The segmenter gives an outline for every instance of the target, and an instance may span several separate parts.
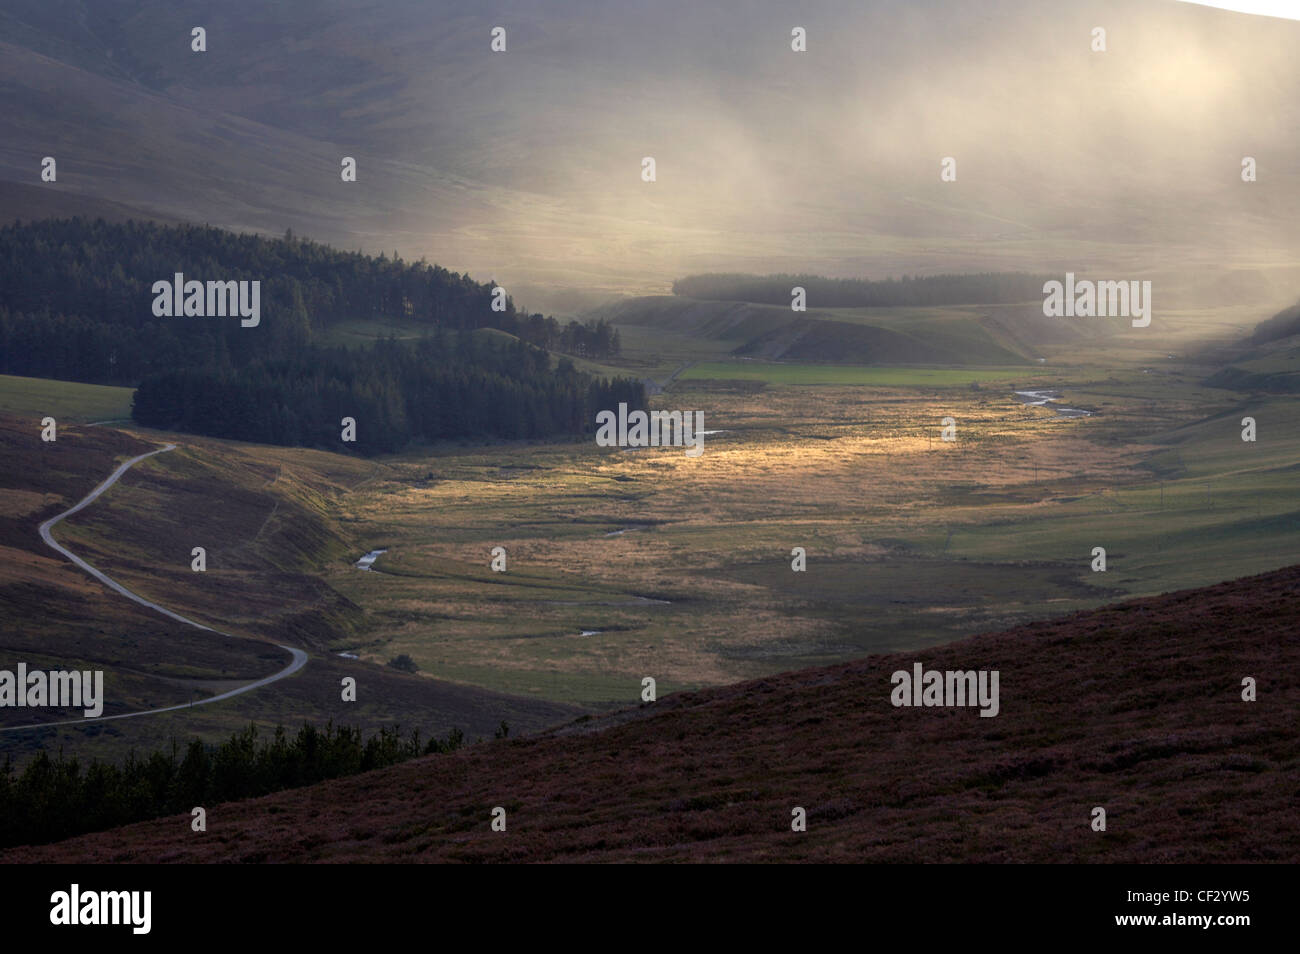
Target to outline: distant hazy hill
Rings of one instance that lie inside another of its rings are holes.
[[[1286,309],[1258,324],[1252,336],[1244,343],[1228,351],[1226,356],[1230,363],[1207,380],[1207,384],[1242,390],[1282,393],[1300,393],[1300,303]]]
[[[1044,282],[1053,277],[1005,273],[954,274],[893,278],[879,280],[830,278],[811,274],[751,275],[731,273],[691,275],[673,283],[673,294],[685,297],[708,300],[739,301],[786,306],[790,305],[794,287],[803,289],[807,305],[822,308],[915,307],[972,304],[1010,304],[1042,299]]]
[[[34,211],[32,195],[4,215],[67,214],[70,195],[147,215],[281,235],[287,227],[347,249],[391,250],[504,281],[518,301],[664,291],[675,276],[705,271],[780,272],[812,267],[835,274],[1000,270],[1182,271],[1215,286],[1223,267],[1237,266],[1247,293],[1261,294],[1294,265],[1300,245],[1298,24],[1155,0],[1100,0],[1073,12],[1034,0],[904,2],[900,0],[812,0],[793,12],[785,0],[666,0],[649,5],[583,0],[506,0],[486,6],[446,0],[279,0],[6,0],[0,17],[0,180],[38,188],[51,205]],[[1239,163],[1247,152],[1258,161],[1258,182],[1242,183]],[[807,30],[807,53],[790,49],[794,21]],[[1090,50],[1092,28],[1108,29],[1107,52]],[[58,159],[57,182],[39,179],[45,156]],[[357,159],[357,181],[340,181],[343,156]],[[490,30],[507,30],[507,51],[490,51]],[[956,159],[956,181],[939,180],[943,157]],[[657,159],[657,181],[640,180],[645,156]],[[206,52],[191,51],[191,30],[206,29]]]
[[[717,354],[719,342],[734,356],[793,361],[859,364],[921,364],[966,366],[1001,366],[1030,363],[1040,356],[1043,347],[1111,334],[1114,326],[1110,321],[1069,322],[1043,317],[1041,302],[976,306],[921,308],[827,308],[810,306],[808,312],[794,313],[788,305],[757,304],[745,301],[699,300],[675,294],[628,299],[592,310],[589,314],[622,326],[634,326],[705,343],[700,353]]]
[[[1273,573],[1121,604],[910,654],[896,654],[664,698],[650,705],[521,740],[490,743],[307,789],[208,808],[224,837],[195,839],[182,818],[162,819],[0,856],[4,862],[606,861],[685,860],[879,862],[1300,862],[1300,815],[1294,810],[1300,742],[1293,725],[1300,698],[1300,641],[1277,636],[1300,628],[1300,566]],[[1000,713],[983,719],[975,709],[892,707],[891,674],[916,662],[937,670],[999,670]],[[508,807],[508,835],[491,831],[489,812],[495,804]],[[1242,678],[1258,679],[1259,702],[1242,702]],[[1090,828],[1094,806],[1107,809],[1106,833]],[[793,808],[806,809],[807,831],[791,832]]]
[[[1282,311],[1258,325],[1252,337],[1253,342],[1264,343],[1274,341],[1300,333],[1300,304],[1296,304]]]

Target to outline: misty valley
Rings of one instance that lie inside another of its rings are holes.
[[[951,924],[998,915],[1009,940],[1042,935],[1036,916],[1088,927],[1246,928],[1270,898],[1260,875],[1300,859],[1295,779],[1300,768],[1300,273],[1299,20],[1270,0],[1090,0],[1089,4],[868,0],[460,4],[423,0],[198,4],[185,0],[6,1],[0,24],[0,859],[76,868],[25,868],[4,896],[15,923],[180,940],[292,921],[301,941],[366,917],[318,918],[322,890],[363,912],[403,909],[402,879],[356,877],[352,863],[890,863],[885,910],[896,920],[930,902],[906,864],[981,864],[979,885],[948,892]],[[280,863],[338,865],[324,882],[259,873]],[[1196,892],[1218,876],[1191,867],[1232,863],[1232,892]],[[1155,864],[1159,891],[1134,889],[1132,864]],[[194,897],[236,913],[212,931]]]

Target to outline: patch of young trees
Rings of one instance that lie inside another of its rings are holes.
[[[330,722],[323,730],[306,723],[292,736],[281,726],[262,739],[253,724],[216,746],[194,739],[183,750],[175,739],[169,748],[144,756],[129,755],[121,765],[94,760],[87,762],[41,751],[18,773],[8,758],[0,773],[0,847],[45,843],[160,816],[190,812],[195,807],[253,797],[393,765],[424,754],[452,752],[464,745],[464,733],[454,727],[445,739],[421,740],[417,729],[404,736],[397,727],[383,728],[364,741],[359,727],[335,726]]]

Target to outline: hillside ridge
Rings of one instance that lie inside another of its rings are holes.
[[[1300,828],[1295,781],[1300,752],[1293,716],[1300,699],[1300,565],[1257,576],[1128,602],[912,653],[891,654],[678,695],[601,719],[581,721],[533,737],[483,744],[352,778],[208,809],[208,833],[192,833],[185,815],[0,855],[4,861],[153,862],[557,861],[710,860],[1097,862],[1293,862],[1300,859]],[[890,674],[916,661],[930,669],[1001,670],[1001,712],[982,719],[974,709],[896,708],[890,704]],[[1248,676],[1259,680],[1259,702],[1243,702],[1241,683]],[[1108,831],[1092,831],[1089,814],[1099,805],[1108,811]],[[498,805],[507,812],[507,832],[492,832],[489,813]],[[791,832],[791,811],[806,808],[808,831]]]

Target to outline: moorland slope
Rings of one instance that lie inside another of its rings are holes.
[[[169,817],[38,848],[17,848],[0,856],[6,862],[699,861],[1294,862],[1300,858],[1300,812],[1296,812],[1300,741],[1293,718],[1300,701],[1300,565],[1268,574],[1116,605],[919,652],[881,656],[668,698],[596,720],[583,720],[532,738],[487,743],[356,777],[208,809],[208,832],[193,833],[187,816]],[[916,661],[932,669],[1000,670],[1000,714],[982,719],[975,708],[895,708],[890,704],[891,673]],[[498,805],[507,811],[507,831],[492,831],[489,813]],[[1258,702],[1242,701],[1243,678],[1258,680]],[[790,830],[795,807],[807,810],[807,832]],[[1107,830],[1091,829],[1093,808],[1106,808]]]

